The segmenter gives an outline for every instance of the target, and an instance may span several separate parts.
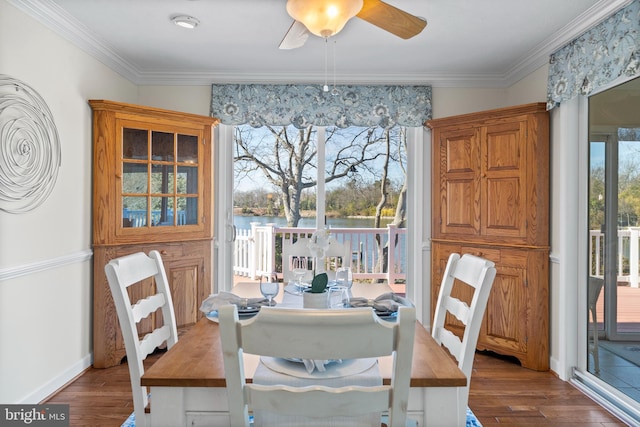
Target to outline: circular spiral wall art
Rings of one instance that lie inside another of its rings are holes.
[[[61,163],[61,149],[58,135],[51,112],[45,102],[36,91],[22,81],[0,74],[0,210],[10,213],[22,213],[30,211],[41,205],[53,190]]]

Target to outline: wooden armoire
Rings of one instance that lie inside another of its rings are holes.
[[[431,285],[432,317],[447,260],[451,252],[476,254],[495,262],[497,271],[478,341],[478,348],[516,357],[524,367],[539,370],[549,370],[549,116],[544,102],[432,120],[425,124],[432,129],[432,269]],[[469,300],[470,290],[460,289],[458,296],[463,300]],[[450,317],[449,322],[456,326],[456,320]]]
[[[215,118],[102,100],[90,100],[93,113],[93,248],[94,252],[93,285],[93,333],[94,367],[103,368],[117,365],[126,354],[114,304],[104,270],[105,265],[112,259],[139,251],[158,250],[161,254],[170,285],[178,327],[194,324],[202,315],[199,310],[200,303],[211,294],[213,235],[213,188],[212,159],[213,130],[219,121]],[[133,301],[137,300],[136,295],[144,287],[156,285],[150,282],[141,282],[128,289]],[[149,331],[139,330],[141,335]]]

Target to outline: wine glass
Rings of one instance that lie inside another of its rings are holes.
[[[341,267],[336,270],[336,281],[337,285],[346,287],[347,289],[351,288],[353,281],[352,271],[351,271],[350,267]]]
[[[292,273],[296,279],[297,294],[301,294],[303,287],[302,279],[306,275],[307,271],[307,257],[303,256],[295,256],[291,258],[291,264],[290,268]]]
[[[278,294],[279,290],[279,283],[275,282],[260,282],[260,290],[263,296],[268,299],[268,305],[272,307],[273,298]]]
[[[350,307],[350,300],[349,289],[343,286],[333,286],[329,288],[328,297],[328,304],[327,304],[329,308],[346,308]]]
[[[303,268],[293,268],[292,273],[296,279],[296,280],[298,291],[301,295],[303,288],[303,284],[302,280],[307,273],[307,270]]]

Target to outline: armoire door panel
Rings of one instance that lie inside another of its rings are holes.
[[[483,127],[482,134],[485,149],[482,175],[483,177],[481,225],[480,234],[488,237],[525,239],[527,223],[525,210],[526,198],[522,196],[526,188],[526,174],[527,168],[526,161],[526,121],[516,121],[512,123],[505,123]]]
[[[184,325],[194,324],[197,320],[198,306],[198,293],[199,273],[201,270],[202,259],[192,260],[190,265],[170,267],[167,271],[167,275],[171,289],[175,315],[177,324]]]
[[[506,267],[502,265],[496,265],[497,271],[488,303],[485,318],[485,324],[483,330],[483,342],[519,352],[526,352],[526,331],[527,311],[526,292],[524,284],[524,269],[515,267]]]
[[[477,186],[475,180],[447,180],[446,197],[449,202],[441,206],[446,211],[442,212],[443,223],[441,227],[442,232],[447,233],[456,233],[477,234],[479,227],[478,207],[476,203],[475,195]]]
[[[486,200],[490,201],[486,206],[486,212],[484,212],[482,224],[482,234],[486,235],[512,237],[526,237],[526,221],[521,200],[521,181],[515,178],[501,178],[489,179],[486,180]]]
[[[486,142],[486,171],[515,170],[520,170],[524,164],[522,164],[523,156],[527,154],[522,148],[522,143],[525,141],[524,136],[527,128],[523,129],[523,125],[526,126],[526,121],[524,122],[519,122],[487,126],[482,129],[482,136]]]
[[[476,131],[472,129],[471,131],[467,130],[447,133],[442,135],[441,143],[444,147],[446,162],[444,172],[445,174],[456,173],[466,173],[470,172],[475,173],[477,169],[477,150]]]

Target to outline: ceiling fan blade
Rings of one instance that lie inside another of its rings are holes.
[[[404,39],[408,39],[420,33],[426,27],[427,23],[425,19],[410,14],[380,0],[365,0],[361,11],[356,15],[360,18],[378,27]]]
[[[305,25],[298,21],[294,21],[287,32],[279,45],[279,49],[293,49],[298,48],[304,45],[306,41],[310,34]]]

